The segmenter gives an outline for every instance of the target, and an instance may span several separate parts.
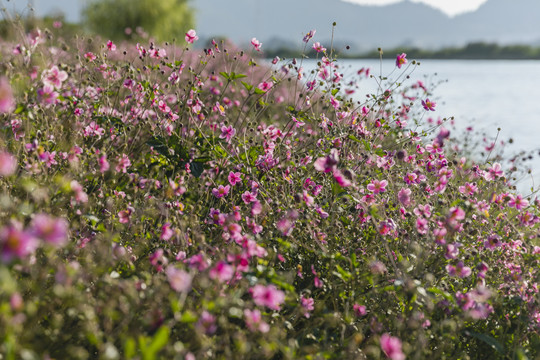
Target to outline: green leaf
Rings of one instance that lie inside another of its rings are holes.
[[[154,355],[158,353],[167,344],[169,340],[170,330],[167,326],[162,326],[156,333],[154,336],[150,345],[148,348],[149,352],[153,353]]]
[[[136,343],[134,339],[130,337],[131,338],[126,339],[125,343],[124,344],[124,354],[127,359],[129,359],[135,357],[136,353]]]
[[[503,345],[499,343],[496,339],[489,335],[485,334],[478,333],[467,330],[465,330],[465,335],[473,337],[478,339],[484,342],[490,346],[500,354],[504,354],[504,349]]]
[[[241,82],[244,87],[249,91],[251,91],[253,87],[253,85],[251,85],[243,81]]]
[[[191,174],[197,178],[199,178],[202,174],[204,170],[204,166],[203,163],[199,162],[191,162],[190,165]]]

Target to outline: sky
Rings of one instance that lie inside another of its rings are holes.
[[[453,16],[468,12],[475,11],[488,0],[408,0],[417,3],[422,3],[429,5],[442,11],[448,15]],[[347,2],[360,4],[361,5],[373,5],[382,6],[398,3],[405,0],[342,0]]]
[[[68,21],[78,21],[80,17],[79,12],[86,0],[0,0],[0,4],[5,5],[8,9],[14,7],[20,11],[27,8],[29,2],[32,2],[37,15],[50,14],[60,10],[64,12]],[[460,14],[477,10],[483,4],[488,0],[408,0],[408,1],[427,4],[444,12],[450,16],[454,16]],[[382,6],[397,3],[406,0],[342,0],[342,1],[364,5],[378,5]]]

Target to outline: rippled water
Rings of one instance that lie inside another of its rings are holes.
[[[488,136],[494,138],[497,134],[497,128],[501,128],[499,140],[514,139],[514,144],[504,152],[511,155],[519,150],[536,151],[540,148],[540,61],[467,60],[422,60],[411,76],[411,84],[417,80],[423,80],[427,85],[426,77],[434,83],[439,83],[433,91],[434,95],[431,99],[437,102],[436,111],[430,115],[444,117],[454,116],[457,129],[463,129],[472,126],[476,129],[485,131]],[[349,60],[339,60],[343,71],[350,74],[363,67],[369,67],[374,75],[386,76],[391,73],[394,78],[398,76],[393,60]],[[354,95],[361,99],[367,93],[377,91],[377,84],[374,80],[366,79],[362,91]],[[535,184],[540,186],[540,156],[537,155],[532,162],[527,163],[532,167]],[[519,188],[523,190],[531,187],[531,179],[518,183]],[[303,64],[306,70],[315,67],[315,61],[309,61]]]

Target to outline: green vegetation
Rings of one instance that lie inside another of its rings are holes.
[[[386,53],[392,54],[405,52],[411,57],[422,59],[496,59],[520,60],[523,59],[540,60],[540,47],[535,47],[521,44],[509,45],[499,45],[494,43],[474,42],[462,47],[452,47],[435,50],[428,50],[415,47],[400,47],[392,49],[385,49]],[[336,54],[341,58],[379,58],[379,51],[376,49],[370,52],[358,53],[354,53],[344,48],[342,49],[337,49]],[[299,57],[303,54],[300,51],[284,47],[274,49],[266,50],[264,54],[268,57],[278,56],[288,58]],[[312,50],[306,54],[310,57],[315,57],[316,51]]]
[[[143,30],[158,41],[164,41],[183,38],[186,31],[193,27],[194,22],[192,10],[188,4],[188,0],[92,0],[83,11],[83,23],[91,30],[107,38],[114,40],[129,39],[138,34]]]

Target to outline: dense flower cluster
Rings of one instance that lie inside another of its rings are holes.
[[[312,72],[304,71],[303,61],[274,59],[267,67],[259,56],[263,45],[254,37],[248,52],[214,41],[203,52],[153,44],[76,43],[66,52],[54,39],[36,30],[18,44],[2,44],[4,71],[0,76],[0,305],[0,352],[11,358],[154,358],[188,359],[243,358],[428,359],[535,358],[540,348],[540,308],[538,290],[540,247],[538,243],[539,201],[513,192],[500,162],[479,163],[460,151],[443,119],[424,119],[437,110],[433,95],[423,83],[385,83],[363,68],[348,74],[319,41],[312,44],[320,58]],[[356,101],[348,96],[359,91],[362,81],[379,81],[381,91]],[[416,64],[400,53],[394,65],[407,76]],[[199,40],[194,29],[184,34],[189,45]],[[316,33],[313,29],[298,41],[310,42]]]

